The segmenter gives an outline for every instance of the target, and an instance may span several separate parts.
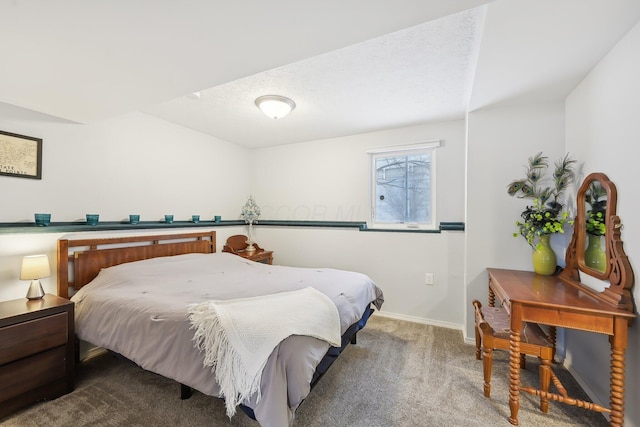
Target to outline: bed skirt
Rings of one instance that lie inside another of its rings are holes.
[[[374,311],[374,309],[370,306],[365,309],[365,310],[363,315],[360,320],[350,326],[341,337],[341,347],[330,347],[329,349],[318,365],[311,381],[311,389],[313,389],[323,375],[327,372],[330,367],[342,352],[350,343],[355,344],[357,332],[364,328],[369,318]],[[256,420],[254,412],[250,407],[240,404],[239,407],[251,418]]]

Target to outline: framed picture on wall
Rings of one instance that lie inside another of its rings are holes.
[[[0,131],[0,175],[17,177],[35,179],[41,179],[42,171],[42,139]]]

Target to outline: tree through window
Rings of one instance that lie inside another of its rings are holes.
[[[380,153],[374,154],[372,167],[373,173],[373,226],[396,228],[402,226],[408,226],[424,228],[432,228],[434,221],[434,197],[433,193],[434,185],[434,150],[430,148],[415,150]]]

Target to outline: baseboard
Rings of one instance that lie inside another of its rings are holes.
[[[417,323],[441,327],[463,331],[463,325],[444,322],[412,316],[394,313],[383,311],[376,311],[373,315],[380,316],[390,318],[398,320],[402,320]]]
[[[567,361],[568,357],[563,365],[568,371],[583,390],[588,396],[592,402],[604,407],[610,408],[610,402],[605,402],[601,400],[589,385],[589,383],[582,378],[573,367],[569,361]],[[606,413],[601,413],[609,422],[611,417]]]

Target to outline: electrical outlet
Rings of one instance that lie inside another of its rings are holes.
[[[433,285],[434,283],[434,278],[432,273],[426,273],[425,276],[425,284],[428,285]]]

